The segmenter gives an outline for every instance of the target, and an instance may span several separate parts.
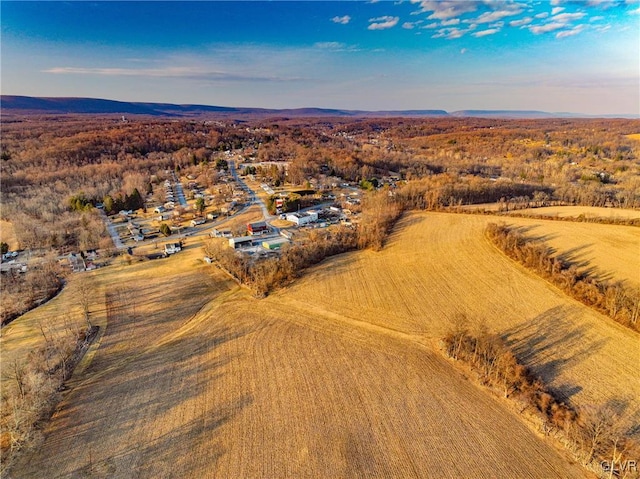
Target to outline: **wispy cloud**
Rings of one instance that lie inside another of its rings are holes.
[[[420,12],[424,13],[431,12],[428,19],[445,20],[458,17],[464,14],[476,11],[478,7],[478,2],[474,1],[444,0],[428,0],[420,1],[412,0],[412,3],[419,3],[420,7]]]
[[[575,12],[571,13],[567,12],[563,13],[556,13],[563,11],[563,7],[560,11],[558,6],[552,10],[553,15],[542,24],[530,25],[528,27],[529,31],[536,35],[554,32],[557,32],[555,36],[559,39],[576,35],[585,30],[586,25],[582,25],[572,26],[571,23],[577,20],[583,19],[587,14],[584,12]],[[558,4],[561,2],[557,1],[551,4]]]
[[[443,38],[451,40],[453,39],[457,39],[462,37],[469,32],[476,28],[475,24],[468,27],[470,28],[462,29],[454,27],[450,28],[443,28],[439,30],[436,34],[432,35],[432,38]]]
[[[523,11],[521,8],[517,7],[515,8],[503,9],[490,12],[486,12],[482,14],[476,19],[470,21],[477,24],[490,23],[500,20],[506,17],[513,16],[517,15]]]
[[[397,25],[399,21],[399,17],[389,16],[384,16],[380,17],[374,18],[369,19],[370,24],[368,27],[369,30],[382,30],[392,28]]]
[[[361,50],[357,46],[345,44],[346,43],[331,41],[326,42],[317,42],[313,45],[316,49],[333,51],[336,52],[356,52]]]
[[[594,26],[593,29],[598,32],[601,33],[603,33],[608,31],[611,29],[611,25],[610,24],[606,24],[604,25]]]
[[[495,34],[496,33],[500,31],[500,29],[494,28],[493,29],[489,29],[476,32],[472,33],[472,36],[477,37],[477,38]]]
[[[586,3],[587,6],[603,8],[601,9],[607,9],[618,5],[621,3],[620,0],[587,0]]]
[[[565,30],[557,33],[555,37],[559,39],[576,35],[580,33],[585,30],[586,26],[586,25],[581,24],[568,30]]]
[[[514,20],[508,23],[512,27],[518,27],[530,24],[533,20],[533,18],[531,17],[525,17],[523,18],[518,20]]]
[[[583,12],[576,12],[574,13],[564,13],[555,15],[551,17],[552,21],[564,23],[568,23],[572,21],[581,19],[587,15]]]
[[[542,25],[534,25],[529,27],[530,31],[535,34],[540,34],[552,32],[566,27],[566,23],[556,22],[553,22]]]
[[[551,14],[554,15],[555,15],[565,10],[565,8],[563,7],[554,7],[552,10]]]
[[[331,21],[338,24],[345,25],[349,23],[351,19],[352,18],[348,15],[343,15],[345,16],[336,16],[331,19]]]
[[[55,67],[41,71],[44,73],[67,75],[83,75],[120,77],[145,77],[168,78],[179,78],[212,81],[284,82],[297,81],[301,81],[305,79],[298,77],[282,77],[242,74],[229,72],[204,70],[199,68],[185,67],[174,67],[151,69],[107,68],[63,67]]]

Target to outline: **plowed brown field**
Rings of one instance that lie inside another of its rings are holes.
[[[413,214],[403,219],[385,250],[346,255],[326,262],[288,290],[269,300],[319,314],[325,310],[358,321],[431,339],[441,338],[458,313],[465,313],[472,323],[483,322],[490,329],[503,335],[522,359],[544,378],[547,383],[566,398],[577,405],[600,404],[617,399],[624,407],[628,421],[640,424],[640,384],[637,367],[640,362],[640,342],[637,334],[579,303],[506,257],[484,238],[483,232],[487,222],[496,220],[491,217],[437,213]],[[625,246],[633,252],[636,228],[513,218],[513,223],[529,226],[535,233],[562,229],[562,246],[572,245],[572,232],[591,232],[590,245],[628,234],[631,239]],[[615,276],[625,269],[612,258],[608,271],[618,264]],[[637,268],[639,257],[629,260]],[[612,244],[610,251],[617,251]]]
[[[208,305],[196,317],[169,334],[151,339],[145,348],[125,349],[102,369],[78,376],[50,426],[43,446],[14,469],[14,477],[167,477],[310,477],[542,477],[583,477],[583,473],[541,440],[493,398],[463,378],[441,357],[408,338],[328,319],[266,308],[237,290]]]
[[[519,210],[515,210],[514,214],[523,214],[533,216],[555,216],[560,218],[567,217],[571,217],[575,218],[582,215],[586,218],[605,218],[621,220],[640,218],[640,211],[631,209],[594,207],[584,206],[552,206]]]
[[[622,398],[626,418],[637,423],[640,386],[637,380],[638,336],[583,306],[506,258],[483,237],[484,225],[493,218],[444,214],[414,214],[403,218],[384,251],[350,253],[323,262],[293,286],[258,301],[217,273],[205,270],[189,252],[157,263],[185,270],[178,284],[203,284],[185,305],[180,298],[188,288],[173,292],[165,282],[160,290],[144,272],[129,278],[126,267],[108,280],[129,283],[148,314],[112,315],[90,365],[75,374],[69,390],[46,431],[44,442],[15,466],[11,477],[207,478],[354,477],[548,478],[584,477],[586,473],[536,435],[499,401],[464,377],[434,350],[456,312],[466,313],[472,322],[482,318],[489,328],[503,334],[521,356],[556,389],[579,405]],[[198,283],[187,271],[200,275]]]
[[[586,271],[604,280],[621,280],[636,288],[640,287],[640,228],[634,227],[587,223],[575,223],[560,221],[550,221],[530,220],[522,218],[504,218],[505,223],[523,227],[523,230],[527,236],[540,239],[553,248],[560,255],[578,266],[579,270]]]

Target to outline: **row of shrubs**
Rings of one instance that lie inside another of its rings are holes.
[[[467,363],[477,375],[482,384],[519,403],[522,412],[528,410],[541,421],[543,431],[560,439],[579,460],[596,472],[603,473],[602,464],[620,464],[626,459],[635,458],[640,451],[640,446],[629,437],[629,431],[621,420],[620,411],[612,404],[595,407],[586,407],[580,410],[565,403],[534,374],[519,361],[500,336],[490,333],[484,328],[472,333],[465,326],[465,321],[458,321],[456,325],[442,340],[444,352],[448,357]]]
[[[68,318],[63,319],[64,328],[57,330],[44,324],[38,324],[45,342],[39,347],[32,350],[24,360],[16,360],[2,364],[2,398],[0,412],[0,462],[4,471],[10,466],[16,453],[30,444],[41,423],[48,419],[59,399],[59,393],[65,380],[69,378],[75,366],[83,356],[88,346],[99,330],[96,326],[81,328]]]
[[[486,231],[489,238],[508,256],[547,279],[574,298],[608,316],[620,323],[636,331],[640,331],[638,320],[640,316],[640,291],[625,286],[622,282],[602,281],[583,272],[578,271],[577,267],[554,254],[552,249],[540,241],[528,238],[516,229],[500,224],[490,223]]]
[[[448,357],[465,362],[470,365],[477,374],[482,384],[499,389],[505,398],[511,397],[524,399],[527,404],[533,407],[544,416],[545,421],[557,427],[564,428],[567,423],[575,420],[577,416],[576,411],[556,398],[549,392],[540,379],[536,377],[524,366],[518,362],[517,358],[498,335],[490,333],[484,329],[475,334],[470,333],[466,328],[458,326],[442,339],[445,352]]]

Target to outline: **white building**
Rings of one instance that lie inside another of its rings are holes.
[[[314,222],[318,220],[318,213],[315,211],[307,211],[309,212],[297,213],[290,213],[286,215],[286,220],[292,222],[298,226],[302,226]]]
[[[171,244],[166,244],[164,250],[167,255],[175,254],[176,253],[182,250],[180,243],[169,243]]]

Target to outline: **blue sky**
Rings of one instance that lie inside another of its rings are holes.
[[[41,96],[83,96],[122,100],[277,108],[314,107],[378,110],[417,109],[527,109],[595,114],[640,114],[640,0],[428,0],[395,2],[326,1],[240,2],[201,1],[197,2],[79,2],[1,2],[1,94]]]

